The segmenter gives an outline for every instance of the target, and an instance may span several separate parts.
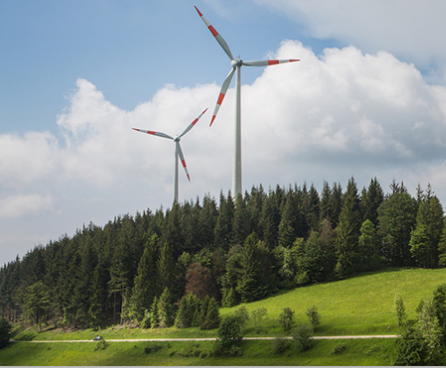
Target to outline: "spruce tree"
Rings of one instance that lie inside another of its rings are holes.
[[[219,309],[218,304],[215,298],[210,298],[205,315],[204,314],[204,319],[200,327],[200,328],[204,330],[213,329],[217,328],[219,326],[221,319],[220,320]]]
[[[337,234],[336,244],[337,244],[338,257],[337,272],[338,276],[342,278],[348,276],[357,271],[358,253],[357,245],[360,233],[361,220],[360,203],[355,182],[353,178],[351,178],[348,183],[347,190],[344,196],[342,209],[339,219],[339,223],[336,230]]]
[[[220,199],[218,215],[215,226],[214,231],[214,239],[217,246],[222,248],[226,251],[228,251],[233,239],[233,228],[234,208],[234,204],[230,195],[226,199],[223,193],[220,193]]]
[[[158,301],[157,308],[158,306],[159,324],[159,328],[164,328],[172,326],[174,321],[175,316],[172,314],[174,313],[173,304],[171,298],[171,294],[168,288],[165,288]]]
[[[151,306],[156,295],[158,281],[156,265],[158,249],[158,237],[154,234],[147,242],[142,256],[138,266],[137,274],[135,278],[131,301],[135,315],[134,317],[139,321],[143,321],[145,310]]]

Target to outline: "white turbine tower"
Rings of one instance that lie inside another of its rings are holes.
[[[236,71],[236,99],[235,134],[235,145],[233,171],[232,194],[235,197],[242,192],[241,155],[241,87],[240,82],[241,68],[243,65],[250,66],[259,67],[275,65],[285,63],[300,61],[299,59],[271,60],[248,61],[244,61],[239,58],[234,58],[232,53],[228,45],[222,37],[195,6],[195,8],[201,18],[217,41],[231,60],[231,69],[224,82],[221,88],[210,125],[212,126],[234,74]]]
[[[187,167],[185,159],[180,145],[180,141],[182,137],[192,129],[201,117],[208,109],[205,109],[179,136],[173,137],[161,132],[152,131],[134,128],[131,129],[139,132],[153,135],[173,140],[175,143],[176,148],[175,149],[175,164],[174,187],[174,202],[178,202],[178,159],[179,157],[186,173],[188,179],[190,182],[190,176]]]

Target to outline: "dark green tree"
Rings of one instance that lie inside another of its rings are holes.
[[[157,235],[152,235],[147,241],[144,251],[138,266],[137,274],[135,278],[131,299],[132,309],[135,317],[137,321],[143,321],[145,310],[149,308],[152,304],[154,299],[157,294],[157,289],[158,281],[156,264],[158,251],[158,239]]]
[[[220,319],[218,303],[217,302],[214,298],[210,298],[208,304],[207,302],[207,307],[205,313],[202,314],[203,318],[200,327],[203,330],[214,329],[218,327],[220,323],[221,319]],[[204,301],[203,304],[205,304]]]
[[[230,195],[226,198],[223,193],[220,193],[220,199],[218,216],[216,222],[214,230],[214,236],[215,244],[220,247],[227,251],[232,243],[233,239],[233,226],[234,210],[235,210],[233,201]]]
[[[390,264],[396,266],[409,266],[413,264],[411,256],[409,242],[410,242],[411,232],[415,228],[417,205],[416,200],[409,195],[405,187],[394,183],[393,188],[393,193],[385,199],[378,209],[378,227],[377,232],[380,239],[382,239],[382,251],[386,261]]]
[[[175,317],[174,315],[174,311],[171,294],[168,288],[165,288],[158,301],[157,308],[158,306],[159,326],[160,328],[164,328],[172,326],[174,322]]]
[[[360,233],[361,221],[362,217],[360,207],[360,201],[358,196],[356,184],[353,178],[351,178],[348,183],[347,190],[344,196],[342,209],[340,214],[338,227],[336,228],[337,236],[336,242],[338,255],[338,262],[336,269],[338,276],[342,278],[350,275],[357,271],[358,253],[358,241]]]
[[[367,271],[376,270],[381,268],[381,259],[375,227],[372,221],[367,218],[362,225],[360,231],[360,235],[358,240],[359,268],[362,271]]]
[[[10,339],[12,327],[9,322],[5,319],[4,318],[0,318],[0,349],[8,345]]]
[[[363,191],[362,202],[361,201],[362,210],[363,216],[364,214],[363,220],[370,220],[376,228],[378,224],[378,209],[384,199],[384,194],[383,190],[376,177],[372,179],[366,191]]]

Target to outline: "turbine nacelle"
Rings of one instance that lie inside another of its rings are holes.
[[[238,58],[236,58],[231,61],[231,64],[233,68],[240,67],[244,64],[243,63],[242,59]]]

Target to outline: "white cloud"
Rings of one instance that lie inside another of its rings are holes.
[[[421,67],[427,69],[433,65],[446,62],[446,49],[440,46],[446,30],[446,24],[443,18],[446,11],[446,3],[442,0],[428,0],[424,1],[414,0],[329,0],[277,0],[273,1],[265,0],[253,0],[258,4],[262,5],[279,12],[294,20],[298,23],[306,26],[311,36],[321,39],[334,39],[339,40],[346,44],[351,44],[368,52],[375,53],[382,50],[388,51],[406,60],[411,60]]]
[[[54,153],[58,150],[56,138],[48,132],[28,132],[22,137],[10,134],[0,135],[0,187],[15,188],[34,183],[49,175],[54,171],[55,165],[55,158]]]
[[[43,196],[38,194],[29,194],[25,195],[17,195],[8,197],[0,200],[0,219],[10,219],[19,218],[27,216],[37,215],[45,213],[47,211],[53,211],[53,201],[50,195]]]

